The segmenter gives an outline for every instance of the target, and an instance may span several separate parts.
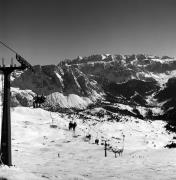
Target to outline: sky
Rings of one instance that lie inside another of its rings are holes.
[[[176,25],[175,21],[176,15],[176,0],[0,0],[0,40],[7,44],[16,51],[33,65],[40,64],[56,64],[60,61],[66,59],[72,59],[78,56],[88,56],[92,54],[101,54],[105,53],[112,54],[132,54],[141,53],[157,55],[167,55],[176,57]],[[4,57],[7,63],[12,57],[16,57],[10,51],[0,45],[0,58]]]

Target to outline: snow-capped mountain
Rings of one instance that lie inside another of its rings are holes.
[[[61,61],[58,65],[34,66],[35,74],[28,70],[20,73],[18,72],[14,73],[12,79],[12,86],[20,88],[22,90],[30,90],[35,93],[47,95],[49,100],[52,98],[53,103],[63,107],[72,107],[81,108],[93,103],[98,99],[102,99],[110,101],[110,99],[114,101],[129,102],[135,105],[153,105],[154,99],[160,97],[156,94],[164,89],[168,80],[176,75],[176,60],[167,56],[160,57],[142,54],[132,55],[114,55],[104,54],[102,55],[94,55],[87,57],[79,57],[75,59]],[[83,106],[75,105],[74,103],[70,103],[70,101],[76,101],[77,98],[80,103],[86,104]],[[154,97],[151,102],[150,96]]]
[[[29,70],[22,72],[15,72],[12,76],[12,105],[16,106],[20,105],[25,106],[32,106],[32,101],[35,94],[44,94],[46,97],[46,103],[43,104],[44,107],[54,107],[58,110],[85,109],[88,107],[103,107],[114,112],[118,112],[126,114],[132,114],[129,111],[114,107],[114,103],[118,104],[118,103],[130,106],[133,110],[132,115],[142,118],[146,118],[145,116],[138,112],[139,107],[141,107],[153,109],[153,111],[148,113],[155,119],[167,119],[168,116],[173,116],[176,107],[175,102],[174,87],[174,78],[176,74],[176,63],[175,59],[167,56],[163,56],[161,57],[141,54],[133,55],[116,55],[105,54],[101,55],[93,55],[86,57],[81,57],[71,60],[60,61],[58,65],[34,66],[35,74]],[[155,107],[157,110],[157,114],[154,109]]]
[[[82,72],[77,68],[66,66],[61,66],[50,65],[46,66],[34,66],[35,74],[28,70],[24,72],[18,73],[18,77],[14,72],[12,79],[12,87],[19,88],[24,91],[26,90],[30,90],[35,93],[40,95],[43,94],[47,97],[47,105],[51,103],[60,107],[67,108],[73,107],[74,108],[84,108],[91,104],[98,99],[101,98],[102,91],[100,87],[95,80],[89,78]]]

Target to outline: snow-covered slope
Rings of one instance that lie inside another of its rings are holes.
[[[157,179],[164,180],[176,179],[176,172],[175,174],[176,163],[175,156],[176,150],[172,149],[165,149],[164,146],[171,142],[175,142],[176,134],[169,132],[165,129],[166,125],[170,125],[169,130],[176,131],[175,114],[176,116],[176,103],[175,89],[176,63],[175,59],[167,56],[160,57],[141,54],[135,55],[116,55],[104,54],[102,55],[94,55],[60,62],[59,65],[35,66],[35,74],[28,70],[21,72],[16,72],[12,74],[11,79],[12,124],[12,144],[13,164],[17,166],[9,168],[4,166],[0,167],[0,176],[15,180],[24,179],[30,180],[41,179],[86,180],[84,179],[97,180],[111,180],[115,179],[130,180],[139,180]],[[110,149],[108,152],[108,157],[104,158],[104,145],[95,146],[94,141],[98,138],[103,145],[105,139],[114,148],[120,148],[124,147],[124,152],[123,157],[114,158],[114,154]],[[43,109],[36,109],[28,108],[32,106],[33,98],[37,94],[45,93],[46,101],[43,105]],[[59,108],[75,109],[73,113],[55,113],[43,110],[44,109],[51,106]],[[70,120],[76,121],[78,125],[75,133],[68,131],[68,124]],[[91,134],[92,138],[90,142],[85,141],[85,135]],[[51,128],[50,124],[58,126],[55,128]],[[2,76],[0,76],[0,85],[3,81]],[[15,107],[17,106],[30,106],[28,107]],[[2,93],[2,85],[0,91]],[[2,105],[2,97],[0,102]]]
[[[75,94],[70,94],[67,96],[65,96],[61,93],[56,92],[54,93],[53,93],[49,95],[48,95],[46,100],[48,105],[51,106],[54,104],[57,108],[57,106],[63,108],[72,108],[85,109],[88,105],[93,103],[90,99],[90,98],[85,97],[81,97]]]
[[[56,92],[51,94],[46,97],[46,101],[45,106],[52,106],[63,108],[71,108],[82,109],[86,109],[88,105],[93,104],[97,99],[101,99],[101,94],[96,93],[96,91],[94,91],[91,96],[87,97],[77,96],[79,95],[74,94],[70,94],[66,96],[65,94],[65,97],[62,93]]]
[[[0,176],[7,178],[10,180],[17,180],[21,179],[28,180],[39,180],[44,179],[59,180],[57,179],[66,180],[96,180],[111,180],[116,179],[127,180],[131,179],[134,180],[141,179],[145,180],[152,179],[176,179],[176,172],[175,174],[176,163],[175,156],[176,150],[172,149],[164,149],[163,146],[167,144],[176,134],[168,134],[164,127],[165,122],[159,121],[145,121],[127,116],[126,117],[122,116],[121,122],[109,122],[104,120],[107,118],[98,118],[94,115],[102,109],[96,109],[92,110],[92,115],[87,116],[87,120],[75,114],[69,115],[49,112],[41,109],[35,109],[23,107],[17,107],[12,109],[12,160],[15,167],[10,168],[6,167],[0,167]],[[122,157],[114,158],[114,154],[110,151],[107,152],[108,157],[104,157],[104,146],[92,144],[96,138],[105,139],[109,139],[112,146],[116,143],[121,147],[122,145],[122,135],[125,135],[124,148],[124,152]],[[68,132],[68,124],[71,119],[77,121],[76,137],[73,132]],[[91,133],[92,137],[91,142],[85,142],[84,138],[87,133]],[[51,128],[52,121],[58,128]],[[118,142],[113,142],[113,137],[118,138]]]

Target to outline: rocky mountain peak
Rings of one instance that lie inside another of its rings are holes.
[[[160,93],[163,94],[163,90],[169,87],[171,90],[171,84],[176,81],[171,79],[176,75],[176,61],[168,56],[159,57],[143,54],[122,55],[118,54],[114,55],[106,54],[99,54],[86,57],[78,57],[72,60],[66,60],[62,61],[57,65],[34,66],[35,74],[28,70],[23,72],[17,72],[13,74],[12,81],[12,86],[21,90],[31,90],[33,93],[42,94],[49,97],[50,103],[54,98],[54,103],[62,105],[64,107],[72,107],[73,103],[73,99],[80,98],[82,99],[77,100],[85,105],[80,107],[86,107],[86,104],[94,103],[99,99],[103,99],[112,102],[119,102],[145,106],[152,105],[153,100],[149,100],[153,95],[157,101],[167,100],[164,98],[160,98]],[[166,93],[172,91],[166,89]],[[58,100],[62,98],[62,103]],[[75,106],[79,107],[79,103]]]

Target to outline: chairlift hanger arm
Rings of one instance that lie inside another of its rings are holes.
[[[19,63],[20,63],[22,67],[32,70],[33,73],[34,71],[34,70],[31,64],[29,63],[22,57],[18,54],[16,54],[16,58]]]
[[[13,49],[11,48],[7,45],[1,41],[0,40],[0,44],[1,44],[12,52],[16,54],[16,59],[21,65],[21,69],[26,69],[27,68],[33,71],[31,72],[34,72],[34,70],[31,64],[21,56]]]
[[[3,73],[7,72],[5,73],[10,72],[10,73],[13,72],[15,70],[24,70],[27,68],[20,66],[16,67],[18,66],[12,67],[13,66],[8,67],[4,67],[0,66],[0,71],[5,72]]]

